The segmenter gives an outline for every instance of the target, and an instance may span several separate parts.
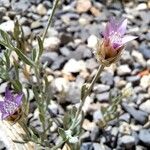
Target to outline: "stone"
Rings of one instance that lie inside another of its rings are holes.
[[[60,43],[60,39],[56,37],[47,37],[49,38],[45,38],[43,45],[44,49],[46,49],[48,51],[56,51],[59,47]]]
[[[99,9],[95,8],[97,7],[92,6],[90,10],[93,16],[97,17],[100,16],[100,12]]]
[[[133,63],[133,59],[129,51],[124,51],[123,50],[122,55],[120,59],[120,61],[124,64],[128,63],[126,64],[132,64]]]
[[[146,3],[142,3],[138,4],[138,6],[136,7],[136,11],[137,10],[140,11],[138,10],[143,10],[147,9],[147,7]]]
[[[64,23],[68,25],[69,23],[70,25],[70,21],[74,20],[78,20],[79,18],[79,14],[71,12],[70,13],[66,13],[61,15],[61,19]]]
[[[0,6],[9,7],[10,7],[10,0],[0,0]]]
[[[96,125],[94,122],[90,122],[88,119],[84,119],[82,126],[83,129],[89,131],[93,131],[91,130],[95,129]]]
[[[121,65],[118,67],[117,68],[117,74],[121,76],[128,75],[132,74],[131,73],[131,70],[128,65],[124,64],[126,65]]]
[[[146,123],[148,119],[148,113],[144,112],[140,110],[136,110],[136,109],[130,106],[126,103],[125,102],[123,103],[122,104],[123,109],[129,113],[133,118],[141,124],[142,124],[142,125]]]
[[[139,106],[140,110],[144,111],[150,114],[150,99],[148,100],[147,101],[143,103]]]
[[[126,78],[127,81],[133,83],[134,86],[139,85],[140,81],[140,76],[130,76]]]
[[[80,25],[84,26],[88,24],[89,24],[92,19],[91,16],[90,16],[87,14],[82,14],[78,21],[79,21]]]
[[[51,69],[55,70],[60,69],[63,65],[65,63],[66,59],[65,57],[60,55],[60,56],[57,57],[57,59],[54,59],[56,60],[52,63],[51,68]]]
[[[93,120],[96,122],[100,121],[98,120],[103,120],[103,115],[101,111],[99,110],[98,110],[94,112],[93,115]]]
[[[120,126],[119,127],[119,132],[124,135],[124,134],[129,135],[131,134],[131,129],[130,125],[126,122],[121,122]]]
[[[140,81],[140,86],[145,89],[149,87],[150,85],[150,75],[146,75],[142,76],[142,77]]]
[[[96,50],[98,39],[95,35],[89,35],[91,36],[87,39],[88,47],[93,49],[94,50]],[[95,51],[93,51],[93,52],[94,52]]]
[[[0,7],[0,17],[2,20],[3,16],[5,16],[6,10],[6,8],[4,7]],[[1,6],[1,5],[0,4],[0,6]]]
[[[59,78],[54,79],[51,84],[52,88],[52,91],[53,89],[55,93],[58,92],[60,92],[65,91],[63,92],[67,93],[69,89],[69,84],[68,80],[64,79],[66,78],[59,77]]]
[[[62,55],[68,57],[69,56],[71,51],[70,50],[70,49],[65,46],[61,48],[60,47],[60,51]]]
[[[122,136],[119,140],[119,144],[120,146],[125,148],[126,149],[132,149],[133,147],[134,145],[135,147],[135,141],[134,137],[133,137],[129,135],[126,135]]]
[[[110,86],[109,85],[101,84],[98,84],[94,85],[93,91],[96,93],[100,93],[105,92],[110,90]]]
[[[93,143],[93,150],[104,150],[105,148],[101,145],[103,144],[97,143]]]
[[[140,52],[133,50],[131,55],[132,55],[135,60],[144,67],[146,66],[146,62],[143,56]]]
[[[81,149],[82,150],[92,150],[92,143],[90,142],[84,142],[83,144],[82,142]]]
[[[51,102],[48,106],[49,111],[48,109],[49,112],[50,110],[50,114],[53,113],[51,114],[56,116],[57,115],[59,110],[58,109],[58,104],[56,102],[52,101]]]
[[[43,4],[39,4],[37,7],[37,13],[40,15],[45,15],[47,11],[44,5]]]
[[[114,82],[113,79],[113,73],[108,71],[105,71],[101,73],[100,78],[101,83],[112,86]]]
[[[115,87],[119,88],[123,88],[126,84],[126,81],[121,78],[122,77],[116,76],[114,78]]]
[[[48,67],[49,66],[58,58],[58,54],[55,52],[46,52],[44,53],[43,53],[40,59],[41,63],[43,64],[47,63]]]
[[[99,66],[98,65],[98,64],[94,58],[90,58],[92,59],[87,59],[86,62],[86,68],[92,71],[94,69]]]
[[[103,102],[108,102],[109,100],[109,92],[103,92],[105,93],[97,94],[96,93],[96,97],[98,101]]]
[[[145,57],[143,58],[150,59],[150,57],[149,48],[147,44],[142,42],[140,45],[139,50],[143,55]]]
[[[64,65],[63,70],[65,73],[77,73],[81,71],[81,70],[85,70],[86,69],[84,61],[80,60],[81,61],[76,61],[75,59],[71,59]]]
[[[1,94],[4,93],[6,88],[8,84],[7,82],[3,82],[5,83],[1,83],[0,86],[0,92]]]
[[[20,1],[16,0],[12,0],[11,5],[12,9],[18,12],[23,12],[27,10],[30,6],[30,1],[26,0],[18,0]]]
[[[92,55],[90,49],[84,45],[79,45],[76,49],[76,50],[71,52],[69,58],[73,58],[77,60],[80,60],[84,58],[90,58]]]
[[[62,45],[66,45],[70,42],[73,42],[73,37],[69,34],[65,33],[61,33],[63,34],[60,34],[60,40]]]
[[[150,69],[150,59],[148,60],[147,61],[147,67],[149,71]]]
[[[139,145],[136,145],[136,150],[147,150],[147,148],[143,146]]]
[[[13,32],[14,28],[14,21],[10,20],[7,21],[0,24],[0,29],[5,31],[8,32]]]
[[[31,29],[27,26],[22,26],[23,31],[24,35],[25,38],[29,37],[31,34]]]
[[[129,123],[130,119],[130,115],[127,113],[125,113],[119,117],[120,122],[121,121],[125,121]]]
[[[91,5],[92,7],[91,1],[92,0],[77,0],[76,9],[78,13],[83,13],[88,11],[89,9],[90,11]]]
[[[69,89],[67,93],[66,94],[66,98],[65,96],[66,101],[71,103],[74,104],[79,103],[80,99],[80,90],[78,86],[79,85],[75,85],[77,84],[73,82],[69,84]]]
[[[31,24],[31,29],[37,29],[41,27],[42,27],[41,24],[41,22],[37,21],[33,21]]]
[[[150,129],[142,129],[141,131],[140,129],[139,136],[140,141],[142,141],[146,146],[150,146]]]

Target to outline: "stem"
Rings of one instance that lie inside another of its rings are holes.
[[[75,118],[70,128],[72,130],[73,129],[80,114],[82,110],[82,108],[85,102],[85,100],[90,93],[93,87],[99,76],[103,70],[104,69],[104,65],[100,65],[102,66],[99,66],[97,73],[93,79],[86,92],[84,96],[81,100],[81,102],[76,114]]]
[[[49,27],[51,25],[53,16],[55,12],[57,5],[59,1],[60,0],[55,0],[54,2],[54,6],[53,4],[51,15],[49,16],[48,23],[46,27],[42,37],[42,41],[44,42],[45,37]]]

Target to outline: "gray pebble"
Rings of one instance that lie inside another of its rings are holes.
[[[145,145],[150,146],[150,129],[143,129],[141,130],[140,130],[139,134],[139,138]]]
[[[148,118],[148,114],[145,112],[140,110],[136,110],[135,108],[130,106],[126,103],[124,103],[126,102],[122,103],[122,106],[125,110],[126,111],[137,121],[142,124],[145,124],[147,122]]]

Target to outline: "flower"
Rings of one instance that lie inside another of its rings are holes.
[[[124,35],[126,31],[127,21],[127,19],[122,19],[118,21],[117,21],[113,18],[111,18],[109,22],[107,24],[104,32],[103,33],[103,38],[102,42],[98,41],[97,49],[96,54],[98,60],[104,65],[108,66],[112,63],[116,61],[120,56],[121,53],[124,48],[126,43],[132,40],[137,38],[136,36]]]
[[[8,87],[6,87],[5,96],[4,101],[0,101],[0,106],[1,120],[3,120],[12,115],[18,110],[22,102],[22,98],[23,96],[22,92],[21,94],[18,94],[15,96],[12,94]]]

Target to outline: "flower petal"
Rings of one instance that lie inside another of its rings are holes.
[[[105,39],[107,39],[110,33],[110,27],[111,29],[110,24],[111,23],[107,23],[106,27],[104,32],[102,33]]]
[[[124,35],[126,31],[127,23],[127,19],[123,19],[118,25],[118,32],[122,35]]]
[[[4,101],[0,101],[0,112],[3,107]]]
[[[11,93],[11,91],[10,91],[8,86],[7,85],[5,92],[5,100],[8,101],[6,100],[11,101],[13,99],[13,95]]]
[[[22,100],[23,94],[21,93],[22,94],[18,94],[14,99],[14,100],[18,107],[19,105],[20,107]]]
[[[110,21],[110,27],[111,31],[116,31],[117,29],[118,22],[116,21],[114,17],[111,17],[109,23]]]
[[[124,44],[128,42],[137,38],[138,37],[134,36],[127,35],[123,37],[122,40],[122,44]]]
[[[11,115],[7,113],[2,113],[1,118],[1,120],[4,120],[5,119],[9,116]]]

